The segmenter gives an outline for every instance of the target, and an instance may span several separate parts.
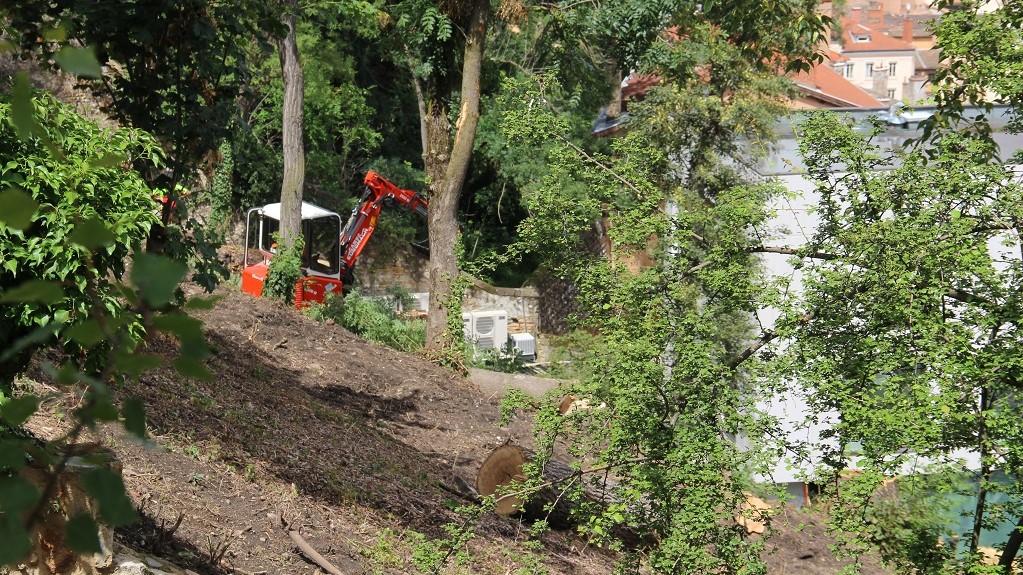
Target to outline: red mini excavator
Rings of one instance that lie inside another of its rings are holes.
[[[364,178],[365,188],[359,202],[342,228],[340,215],[306,202],[302,202],[301,227],[304,243],[302,267],[304,276],[296,283],[294,303],[299,309],[307,302],[322,302],[328,293],[342,293],[351,281],[351,274],[356,262],[376,228],[377,219],[386,200],[394,201],[425,217],[428,213],[427,199],[418,193],[400,188],[373,171],[369,171]],[[273,235],[280,228],[280,202],[248,210],[246,220],[246,243],[243,257],[242,290],[256,296],[261,296],[270,261],[276,251]]]

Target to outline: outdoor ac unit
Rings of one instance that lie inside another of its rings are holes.
[[[494,310],[492,311],[482,311],[463,313],[463,329],[467,339],[474,343],[478,349],[498,349],[503,348],[508,339],[508,317],[505,310]]]
[[[536,355],[536,341],[533,335],[526,333],[518,333],[514,334],[510,334],[509,338],[513,346],[518,352],[519,356],[528,361],[534,360]]]

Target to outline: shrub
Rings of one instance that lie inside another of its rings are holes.
[[[289,248],[283,248],[279,247],[270,262],[269,269],[263,288],[263,296],[269,298],[292,303],[294,296],[295,285],[302,276],[302,251],[304,247],[304,240],[300,235],[295,238],[295,243]],[[274,242],[279,246],[281,242],[279,234],[273,234]]]
[[[313,317],[322,321],[330,318],[357,335],[400,351],[409,352],[417,351],[425,347],[425,321],[406,318],[398,315],[387,303],[368,299],[361,296],[357,290],[353,290],[346,296],[328,295],[323,305],[312,306],[308,313]]]
[[[25,218],[25,227],[0,224],[0,349],[6,350],[29,333],[43,326],[52,326],[49,336],[23,348],[23,352],[0,358],[0,391],[9,391],[14,378],[26,366],[34,347],[56,341],[89,366],[105,355],[101,341],[88,348],[65,336],[67,330],[97,331],[96,320],[90,319],[90,307],[100,303],[119,326],[138,325],[138,319],[126,314],[113,285],[124,274],[126,257],[143,242],[157,220],[154,194],[137,170],[160,167],[160,147],[150,135],[135,129],[104,130],[46,94],[31,99],[32,120],[36,126],[32,134],[18,134],[11,104],[0,103],[0,191],[18,190],[17,197],[39,208]],[[52,297],[41,302],[37,296],[44,282],[49,282]],[[4,205],[5,217],[13,207]],[[86,288],[92,280],[95,291]]]

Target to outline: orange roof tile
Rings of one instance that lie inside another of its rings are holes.
[[[808,72],[802,72],[789,76],[802,91],[810,97],[824,101],[836,106],[845,107],[882,108],[882,104],[879,100],[864,90],[851,83],[826,64],[818,64]]]
[[[843,33],[843,53],[851,53],[881,51],[911,51],[915,48],[911,43],[891,37],[879,30],[870,28],[861,24],[847,23]],[[864,41],[857,41],[853,36],[868,35],[870,40]]]
[[[829,50],[828,53],[828,60],[834,63],[848,62],[849,58],[839,53]]]

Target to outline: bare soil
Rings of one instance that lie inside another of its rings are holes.
[[[531,445],[531,428],[525,417],[500,427],[499,395],[490,384],[485,392],[474,383],[415,355],[400,353],[360,339],[338,326],[316,322],[283,305],[222,288],[223,300],[212,310],[196,314],[204,323],[213,356],[207,363],[216,377],[209,382],[188,380],[165,368],[122,390],[122,394],[145,400],[154,443],[146,447],[116,434],[106,439],[123,461],[125,483],[144,517],[140,525],[118,532],[121,541],[202,573],[307,574],[318,569],[297,551],[284,523],[347,574],[413,572],[411,557],[419,536],[442,537],[445,526],[465,521],[452,508],[468,502],[456,493],[473,483],[478,466],[494,448],[508,441]],[[772,574],[836,574],[842,565],[828,549],[829,540],[815,515],[786,509],[766,557]],[[478,521],[462,573],[535,573],[525,546],[530,526],[486,514]],[[569,533],[551,532],[543,536],[545,567],[553,574],[611,574],[614,556]],[[60,404],[32,423],[35,431],[46,436],[62,425]],[[160,340],[152,351],[170,356],[177,352],[174,341]],[[869,575],[884,573],[873,560],[863,570]],[[32,377],[45,383],[46,377],[37,369]]]

